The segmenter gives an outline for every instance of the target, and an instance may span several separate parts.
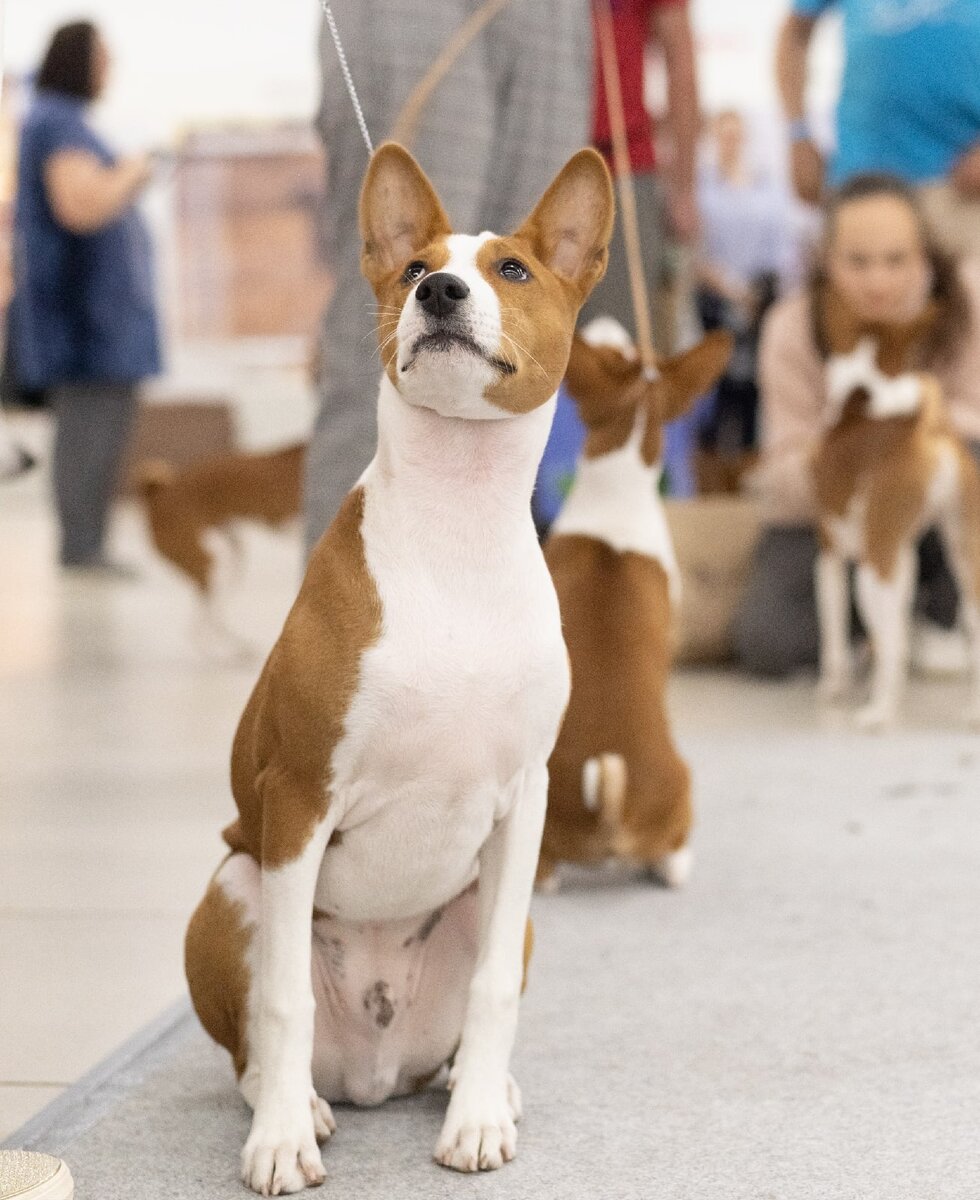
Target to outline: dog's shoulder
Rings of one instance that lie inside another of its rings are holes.
[[[237,831],[229,831],[238,848],[245,848],[264,863],[281,864],[299,853],[316,822],[323,817],[328,803],[330,765],[334,749],[343,735],[345,719],[358,684],[361,658],[381,633],[381,603],[366,561],[361,530],[364,502],[363,490],[355,488],[313,552],[302,587],[246,707],[237,731],[232,758],[232,785],[240,815]],[[284,811],[270,820],[268,805]]]

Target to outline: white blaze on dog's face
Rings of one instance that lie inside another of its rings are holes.
[[[374,153],[361,195],[362,268],[379,301],[379,338],[382,362],[389,379],[407,402],[450,416],[471,419],[503,418],[536,409],[554,395],[565,371],[578,310],[605,270],[614,206],[610,177],[601,156],[587,149],[572,157],[529,217],[512,236],[454,234],[433,188],[413,158],[400,146],[389,142]]]

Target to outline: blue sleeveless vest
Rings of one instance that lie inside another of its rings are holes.
[[[160,347],[156,315],[150,239],[145,225],[135,205],[95,233],[81,235],[69,232],[56,221],[45,194],[44,169],[51,155],[64,150],[83,150],[95,155],[106,166],[115,165],[115,157],[84,121],[84,102],[60,93],[38,91],[21,131],[18,182],[14,221],[14,260],[15,294],[9,323],[12,357],[20,385],[33,388],[92,382],[135,382],[160,370]]]

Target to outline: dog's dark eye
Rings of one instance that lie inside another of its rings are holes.
[[[413,261],[408,265],[403,274],[403,281],[407,283],[415,283],[427,273],[427,267],[422,261]]]
[[[530,274],[526,267],[520,262],[514,259],[507,259],[500,263],[498,270],[500,276],[511,281],[518,282],[526,281],[530,278]]]

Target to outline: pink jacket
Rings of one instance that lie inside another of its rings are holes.
[[[775,305],[765,320],[760,347],[760,409],[762,458],[749,486],[761,499],[764,516],[769,524],[812,524],[816,515],[809,458],[822,429],[822,414],[826,400],[823,364],[813,338],[808,294],[799,291]],[[955,360],[937,372],[947,400],[950,419],[956,431],[967,440],[980,442],[980,261],[962,265],[961,275],[971,300],[971,329]]]

